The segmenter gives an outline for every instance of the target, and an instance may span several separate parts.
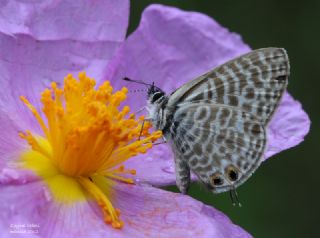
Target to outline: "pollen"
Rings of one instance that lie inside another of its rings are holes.
[[[41,94],[42,111],[40,111],[23,96],[19,97],[25,105],[29,108],[42,130],[43,135],[35,135],[30,131],[20,132],[19,136],[30,144],[30,150],[46,158],[42,163],[48,160],[58,174],[75,180],[90,198],[95,200],[101,209],[105,222],[115,228],[121,228],[124,224],[120,217],[120,210],[113,207],[109,191],[115,182],[134,184],[132,177],[137,173],[134,169],[127,169],[122,165],[128,159],[146,151],[152,147],[153,142],[162,136],[161,131],[149,132],[151,126],[150,122],[141,123],[145,120],[143,116],[138,118],[133,114],[129,114],[130,110],[128,106],[119,106],[126,99],[127,89],[123,88],[119,91],[114,92],[110,82],[106,81],[96,89],[96,80],[87,77],[85,73],[80,73],[77,80],[71,74],[65,78],[61,89],[54,81],[49,88],[45,89]],[[35,168],[37,163],[30,163],[32,169],[43,176],[44,172],[39,172],[40,168]],[[101,181],[107,181],[103,187]]]

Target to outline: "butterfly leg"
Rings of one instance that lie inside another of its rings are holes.
[[[140,140],[142,133],[145,121],[144,119],[142,122],[142,123],[139,135],[138,140]]]
[[[143,107],[139,109],[139,110],[134,113],[137,114],[145,110],[146,110],[146,106]]]
[[[182,194],[186,194],[188,190],[190,182],[190,169],[187,163],[181,159],[175,158],[175,168],[176,180],[176,184],[178,188]]]
[[[153,146],[167,143],[166,139],[163,135],[162,138],[163,140],[161,142],[153,143]]]
[[[152,119],[148,118],[145,118],[142,122],[142,123],[139,135],[138,140],[140,140],[142,133],[145,122],[145,121],[149,121]]]

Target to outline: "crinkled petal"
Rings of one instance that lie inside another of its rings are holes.
[[[109,225],[105,225],[101,212],[95,202],[91,202],[85,201],[66,204],[59,203],[55,201],[47,187],[41,182],[30,183],[10,186],[4,186],[0,187],[0,237],[17,237],[15,231],[20,230],[22,233],[27,228],[16,228],[11,226],[16,225],[35,225],[36,227],[28,229],[35,233],[33,237],[50,238],[91,237],[93,238],[114,237],[113,235],[118,232]]]
[[[39,40],[46,40],[69,39],[85,41],[104,41],[121,42],[125,38],[128,21],[129,11],[129,0],[124,0],[120,1],[116,0],[97,0],[93,1],[81,0],[55,0],[33,1],[9,0],[11,1],[0,1],[0,32],[10,35],[19,34],[28,34]]]
[[[0,164],[0,169],[2,161],[8,157],[8,152],[12,152],[21,147],[21,144],[22,140],[17,140],[16,135],[17,133],[21,128],[17,125],[18,124],[8,117],[0,110],[0,129],[1,133],[0,140],[0,159],[1,157]],[[14,135],[15,135],[15,136],[11,136]]]
[[[248,233],[238,226],[234,225],[225,215],[213,208],[205,205],[193,199],[188,196],[157,189],[150,186],[137,186],[119,185],[117,188],[117,206],[122,211],[122,215],[125,223],[124,232],[128,237],[159,237],[163,238],[180,237],[202,237],[229,238],[251,237]]]
[[[151,83],[154,82],[159,87],[170,92],[190,80],[226,61],[249,51],[250,49],[241,39],[239,35],[228,31],[227,29],[221,26],[211,18],[203,14],[192,12],[186,12],[175,8],[169,7],[157,5],[151,5],[144,10],[139,27],[126,41],[114,62],[110,65],[111,69],[107,72],[107,77],[115,80],[114,83],[125,84],[119,79],[126,77]],[[142,98],[144,100],[134,100],[133,105],[137,109],[137,104],[144,105],[145,99],[145,93],[136,93],[132,96]],[[130,88],[142,88],[142,86],[131,83],[125,83]]]
[[[135,177],[137,182],[153,184],[152,185],[156,186],[160,186],[171,185],[175,183],[175,172],[173,156],[171,150],[168,145],[164,144],[165,145],[159,145],[155,146],[145,154],[139,155],[126,161],[125,167],[137,170],[137,172]]]
[[[32,182],[41,180],[41,179],[29,170],[23,170],[16,168],[18,167],[11,166],[11,164],[6,164],[1,168],[0,166],[0,187],[6,185],[16,185],[25,184],[29,182]],[[11,159],[12,160],[17,159],[17,155],[16,157]]]
[[[125,85],[131,90],[138,89],[145,89],[144,86],[131,83],[122,82],[121,78],[126,77],[151,83],[154,82],[159,87],[169,92],[177,88],[188,81],[224,62],[249,51],[249,47],[243,42],[238,34],[232,33],[209,17],[199,13],[182,11],[175,8],[158,5],[151,5],[143,12],[141,22],[137,30],[131,35],[121,48],[110,64],[106,73],[106,78],[112,79],[113,84],[119,87]],[[128,161],[128,166],[135,167],[138,171],[138,176],[143,180],[148,180],[151,184],[160,185],[172,184],[175,180],[172,156],[167,146],[156,146],[145,155],[139,158]],[[133,92],[129,94],[129,104],[134,111],[146,105],[146,91],[142,92]],[[140,158],[143,158],[144,163],[140,163]]]
[[[32,224],[39,225],[41,221],[40,218],[43,213],[45,213],[47,208],[48,208],[48,204],[44,187],[40,182],[36,182],[34,183],[30,183],[18,185],[14,185],[6,186],[0,185],[0,211],[1,209],[0,218],[0,237],[16,237],[18,232],[22,233],[27,237],[39,237],[39,234],[27,234],[27,226]],[[37,228],[31,228],[31,230],[36,231]]]
[[[227,217],[220,212],[193,199],[187,196],[169,192],[147,186],[126,185],[122,184],[117,185],[116,190],[115,205],[121,209],[121,217],[125,223],[123,229],[117,230],[104,223],[101,212],[95,202],[81,202],[69,204],[63,204],[55,202],[46,186],[40,182],[31,183],[9,186],[4,186],[0,187],[0,237],[16,237],[15,230],[26,230],[26,228],[16,228],[11,225],[32,225],[36,226],[29,229],[38,233],[23,237],[59,238],[68,237],[83,237],[102,238],[106,237],[121,238],[127,237],[138,238],[144,238],[157,237],[161,238],[184,237],[186,238],[191,237],[239,238],[249,238],[251,236],[238,226],[233,224]]]
[[[268,158],[277,153],[281,152],[281,151],[295,146],[302,142],[304,138],[309,131],[310,127],[310,120],[307,114],[303,110],[301,105],[298,101],[294,100],[292,96],[286,92],[283,97],[281,102],[275,114],[267,128],[268,140],[268,145],[267,149],[265,153],[265,158]]]
[[[15,160],[19,157],[19,153],[22,149],[26,148],[26,143],[18,136],[18,132],[22,130],[22,129],[17,122],[13,114],[13,118],[8,117],[6,113],[2,111],[0,106],[0,129],[1,133],[0,140],[0,184],[7,183],[11,183],[14,179],[14,184],[17,180],[24,181],[25,179],[24,173],[20,170],[21,176],[18,171],[9,164],[9,162]],[[4,96],[6,95],[1,95]],[[1,106],[1,101],[0,104]]]

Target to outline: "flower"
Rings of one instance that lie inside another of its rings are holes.
[[[135,121],[135,115],[131,114],[129,118],[125,118],[130,109],[125,105],[120,112],[117,108],[126,97],[127,89],[125,88],[113,94],[111,85],[107,80],[95,91],[95,81],[87,77],[84,73],[79,73],[79,82],[69,74],[65,79],[63,88],[58,88],[57,84],[53,82],[50,89],[46,89],[41,93],[42,111],[46,118],[47,125],[35,107],[24,97],[20,97],[24,104],[29,108],[41,127],[43,136],[33,135],[31,131],[19,132],[21,138],[27,141],[31,148],[22,152],[20,169],[30,169],[43,180],[56,200],[60,202],[67,203],[86,199],[83,189],[93,197],[101,209],[106,223],[110,223],[115,228],[122,228],[124,222],[120,220],[120,210],[114,208],[109,198],[113,180],[119,181],[130,184],[134,183],[132,179],[123,177],[126,173],[135,175],[135,170],[126,170],[122,164],[125,161],[139,153],[145,153],[162,134],[161,132],[155,132],[150,135],[147,130],[151,127],[150,123],[142,123],[144,116]],[[67,192],[60,188],[61,184],[68,185]]]
[[[205,67],[211,67],[247,50],[238,36],[227,31],[211,19],[200,14],[183,12],[177,9],[154,5],[146,9],[139,28],[125,43],[124,41],[128,19],[129,1],[100,0],[94,1],[43,1],[39,3],[14,0],[2,3],[0,19],[0,84],[0,128],[2,133],[0,139],[0,237],[16,236],[18,232],[30,237],[180,237],[235,237],[251,237],[248,233],[234,224],[222,213],[187,196],[164,191],[148,185],[174,183],[170,165],[162,157],[157,160],[158,153],[133,158],[141,161],[127,163],[121,167],[122,158],[113,162],[112,154],[121,149],[136,145],[134,152],[125,150],[124,159],[148,148],[151,140],[160,135],[143,132],[141,141],[137,140],[140,123],[132,117],[124,117],[129,108],[117,109],[126,92],[122,90],[120,78],[124,74],[137,77],[130,72],[136,70],[144,80],[154,78],[156,83],[163,87],[159,79],[172,80],[178,74],[177,80],[196,75]],[[105,156],[101,164],[93,154],[98,151],[89,146],[97,143],[98,138],[87,138],[98,129],[110,126],[114,129],[120,129],[119,134],[112,134],[114,138],[102,145],[112,147],[110,156]],[[107,96],[112,108],[103,106],[91,96],[110,91],[110,85],[104,83],[107,78],[120,92]],[[77,73],[85,70],[105,90],[93,89],[93,81],[82,74],[79,83],[69,75],[64,85],[62,79],[69,73]],[[69,99],[69,91],[88,88],[88,96]],[[61,150],[67,144],[73,150],[64,157],[75,163],[70,164],[60,160]],[[127,184],[132,182],[130,177],[119,177],[118,173],[136,173],[123,168],[137,169],[135,185]],[[92,172],[102,168],[108,172],[104,176],[116,178],[113,182]],[[74,104],[71,108],[80,110],[81,118],[68,109],[68,102]],[[215,55],[209,55],[201,46],[215,48]],[[130,103],[130,108],[137,108],[141,99],[136,99]],[[140,62],[130,62],[134,55],[144,55],[145,59],[139,57]],[[121,136],[121,130],[131,134],[133,140]],[[163,74],[155,75],[154,66],[163,69]],[[161,57],[164,50],[174,58]],[[86,164],[86,157],[91,157],[90,164]],[[112,224],[118,229],[106,224],[104,219]],[[117,139],[118,147],[111,146]],[[152,41],[146,43],[141,36]],[[207,44],[201,44],[203,40],[208,40]],[[115,114],[107,113],[114,109]],[[206,31],[206,35],[197,34]],[[185,26],[180,33],[180,26]],[[39,101],[40,91],[43,95]],[[82,121],[81,116],[88,119]],[[69,136],[63,136],[67,131]],[[55,128],[54,123],[60,124]]]

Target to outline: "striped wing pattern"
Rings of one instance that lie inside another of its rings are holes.
[[[266,135],[264,127],[259,120],[251,114],[232,107],[207,103],[194,103],[191,105],[186,105],[180,108],[176,111],[170,131],[175,153],[186,161],[190,169],[196,173],[203,182],[213,189],[214,186],[209,179],[216,174],[221,174],[224,183],[219,186],[219,192],[226,191],[230,185],[237,186],[243,183],[259,165],[265,148]],[[236,169],[238,173],[238,177],[237,181],[229,181],[228,175],[226,169],[231,166]],[[179,177],[186,177],[185,171],[181,169]]]
[[[287,85],[289,73],[289,64],[288,57],[284,49],[274,48],[266,48],[253,51],[245,55],[228,62],[220,66],[200,77],[184,85],[179,89],[173,93],[169,102],[168,107],[172,103],[176,105],[202,101],[210,101],[214,103],[232,106],[236,107],[244,111],[251,113],[260,119],[262,122],[267,123],[270,119],[280,100]]]

